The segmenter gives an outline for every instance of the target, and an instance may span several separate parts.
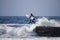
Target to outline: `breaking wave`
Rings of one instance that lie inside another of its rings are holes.
[[[13,27],[9,26],[9,23],[8,25],[6,24],[0,24],[0,37],[25,37],[36,36],[36,34],[33,30],[38,26],[44,26],[48,27],[49,26],[56,27],[60,27],[60,22],[57,21],[53,19],[49,20],[47,18],[43,17],[41,18],[39,18],[37,19],[35,24],[23,24],[22,26],[18,27]],[[16,25],[15,23],[14,25]],[[20,23],[19,25],[21,25]],[[10,24],[10,25],[11,25],[12,24]]]

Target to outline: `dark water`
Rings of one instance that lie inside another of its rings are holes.
[[[21,24],[28,24],[29,23],[29,19],[24,16],[0,16],[0,24],[14,24],[16,23]],[[51,19],[53,19],[59,21],[60,21],[60,16],[44,16],[50,20]],[[36,19],[39,18],[43,17],[41,16],[35,16]]]

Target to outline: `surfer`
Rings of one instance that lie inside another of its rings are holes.
[[[26,15],[29,20],[30,20],[29,23],[35,23],[35,18],[33,14],[31,13],[30,15]]]

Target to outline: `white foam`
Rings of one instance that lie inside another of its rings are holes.
[[[60,23],[56,21],[51,19],[51,20],[46,19],[48,18],[43,17],[42,18],[38,18],[36,23],[38,27],[39,26],[49,26],[60,27]]]
[[[17,36],[21,37],[22,36],[27,37],[29,34],[29,36],[33,34],[34,34],[33,31],[37,26],[48,26],[46,27],[50,26],[55,27],[60,27],[60,23],[58,21],[54,20],[50,19],[52,20],[48,20],[47,18],[43,17],[41,18],[39,18],[37,19],[35,24],[24,25],[24,23],[22,27],[19,27],[15,28],[17,27],[12,27],[8,26],[8,23],[7,25],[5,24],[1,25],[3,24],[0,24],[0,29],[6,30],[6,35],[5,36],[9,37],[10,36],[11,38],[12,35],[17,37]],[[5,37],[3,35],[0,37]],[[14,25],[14,24],[13,23],[13,25]],[[15,25],[16,25],[16,24],[15,23]]]

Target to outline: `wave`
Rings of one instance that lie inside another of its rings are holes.
[[[1,36],[0,37],[26,37],[35,36],[36,34],[33,30],[38,26],[44,26],[48,27],[49,26],[56,27],[60,27],[60,23],[57,21],[53,19],[49,20],[47,18],[43,17],[41,18],[39,18],[37,19],[35,24],[0,24],[0,34]],[[9,25],[23,25],[19,27],[12,27]]]

